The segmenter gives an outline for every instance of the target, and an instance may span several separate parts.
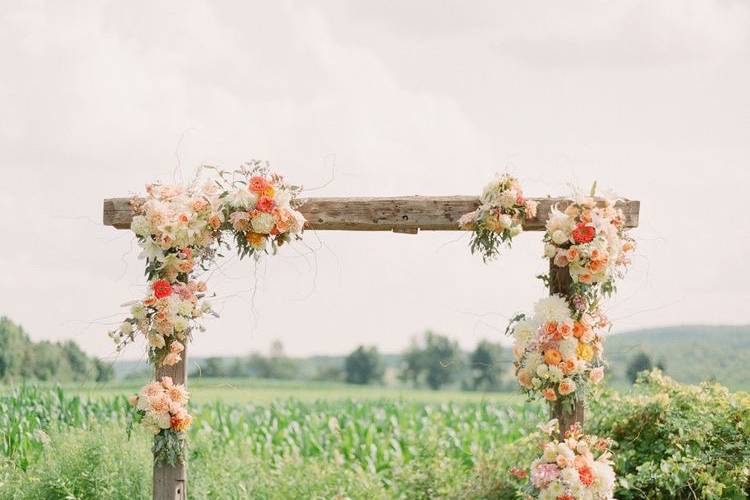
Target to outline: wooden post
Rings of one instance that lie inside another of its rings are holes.
[[[164,464],[158,464],[154,463],[153,474],[153,500],[187,500],[187,456],[184,463],[173,466]],[[174,383],[187,385],[187,342],[185,342],[185,349],[182,353],[182,360],[173,366],[167,366],[157,367],[155,371],[156,379],[159,380],[164,376],[168,376],[172,378]]]
[[[559,400],[550,404],[550,413],[552,418],[558,418],[560,433],[561,438],[567,430],[575,423],[583,424],[584,420],[584,414],[585,402],[582,400],[575,400],[573,411],[563,408]],[[570,287],[572,280],[567,267],[561,267],[555,266],[552,260],[550,260],[549,283],[549,287],[550,295],[555,294],[562,294],[566,299],[570,299]]]

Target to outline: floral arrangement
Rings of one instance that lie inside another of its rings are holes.
[[[480,252],[485,262],[494,258],[499,254],[499,248],[503,245],[510,246],[512,239],[522,232],[523,222],[528,218],[536,217],[537,202],[525,199],[519,181],[507,173],[500,176],[488,184],[484,189],[480,199],[480,206],[472,212],[463,215],[459,220],[459,228],[473,231],[470,247],[472,253]]]
[[[609,500],[614,498],[615,473],[612,467],[610,448],[612,444],[611,440],[583,434],[580,426],[576,424],[564,436],[563,440],[548,440],[543,447],[543,455],[532,462],[529,473],[521,469],[516,469],[512,471],[516,477],[530,476],[528,491],[532,498],[543,500]],[[556,430],[558,421],[553,420],[541,427],[550,437]]]
[[[603,328],[607,325],[605,317],[589,313],[576,314],[570,307],[565,298],[559,295],[553,295],[536,302],[533,317],[518,316],[512,328],[517,379],[523,390],[531,397],[541,395],[548,401],[565,400],[570,408],[574,400],[582,398],[589,382],[598,384],[604,376],[604,362],[602,358]]]
[[[128,399],[135,411],[134,423],[139,423],[150,432],[155,435],[154,452],[155,459],[159,462],[166,463],[173,465],[184,458],[184,440],[183,433],[187,431],[191,424],[192,418],[188,413],[186,407],[189,397],[184,385],[174,384],[172,378],[165,376],[159,381],[153,381],[145,386],[137,393]]]
[[[614,206],[617,200],[613,197],[594,198],[595,185],[590,196],[580,196],[573,200],[562,210],[553,207],[547,223],[544,237],[545,247],[545,258],[551,259],[555,267],[568,269],[572,280],[571,294],[574,298],[574,306],[580,311],[597,308],[601,295],[610,296],[615,290],[615,280],[624,274],[624,270],[630,262],[628,254],[635,248],[634,240],[625,232],[625,220],[622,210]]]
[[[145,273],[149,281],[144,298],[126,304],[130,309],[128,317],[109,335],[115,342],[118,352],[141,336],[147,340],[149,360],[157,367],[174,365],[179,362],[193,332],[203,330],[200,320],[206,315],[215,315],[207,298],[207,285],[198,278],[198,272],[208,270],[222,248],[229,248],[228,240],[234,240],[240,258],[275,252],[280,245],[301,237],[305,222],[304,216],[298,211],[300,187],[287,184],[280,175],[270,172],[267,164],[254,160],[231,173],[208,167],[200,170],[195,180],[186,186],[153,184],[146,187],[147,196],[142,199],[134,198],[131,202],[135,214],[130,229],[136,234],[141,251],[140,257],[146,260]],[[144,421],[147,427],[155,428],[153,419],[148,412]],[[180,426],[171,428],[171,432],[182,433]],[[146,386],[153,389],[158,381]]]
[[[552,266],[569,269],[571,284],[565,295],[553,295],[538,302],[531,318],[521,315],[515,317],[508,330],[513,332],[516,373],[519,384],[529,396],[540,395],[550,402],[561,400],[568,409],[572,408],[574,401],[582,399],[589,383],[599,384],[604,375],[603,340],[609,321],[600,309],[601,298],[614,292],[616,279],[622,276],[629,261],[628,253],[634,249],[634,242],[625,231],[623,214],[611,198],[594,199],[593,195],[571,200],[562,212],[554,206],[546,223],[544,258],[552,259]],[[549,285],[550,276],[546,275],[540,277]]]

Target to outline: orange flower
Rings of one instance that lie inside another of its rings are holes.
[[[249,186],[248,186],[251,191],[259,194],[263,194],[264,192],[270,185],[267,180],[260,176],[254,176],[250,178]]]
[[[552,321],[545,323],[545,331],[546,333],[551,335],[557,332],[557,323],[553,321]]]
[[[571,326],[567,323],[560,323],[558,327],[557,332],[563,337],[568,337],[571,333]]]
[[[604,267],[605,265],[603,260],[595,260],[590,262],[589,266],[588,266],[592,273],[597,273],[601,271]]]
[[[519,384],[523,387],[528,388],[532,388],[532,381],[531,383],[532,378],[528,371],[523,368],[519,370],[517,375]]]
[[[255,249],[263,249],[265,246],[265,235],[259,233],[249,232],[246,236],[246,241]]]
[[[155,296],[151,295],[145,299],[143,300],[144,305],[149,306],[153,306],[156,302],[157,300]]]
[[[629,242],[625,242],[622,247],[623,252],[627,252],[632,251],[635,247],[635,245],[631,242],[627,241]]]
[[[568,359],[569,360],[564,360],[558,365],[559,367],[563,372],[563,373],[567,375],[573,373],[576,367],[576,365],[575,361]]]
[[[579,478],[581,483],[585,486],[591,486],[594,480],[593,472],[589,466],[583,466],[578,469]]]
[[[187,414],[183,416],[173,416],[171,419],[171,424],[172,428],[179,432],[186,432],[190,426],[192,421],[192,417]]]
[[[547,388],[542,391],[543,396],[546,400],[551,401],[555,401],[557,400],[557,396],[553,388]]]
[[[558,366],[562,359],[560,352],[554,349],[550,349],[544,352],[544,360],[546,364],[553,366]]]
[[[578,276],[578,280],[580,283],[587,284],[591,284],[593,281],[593,276],[591,273],[587,272],[579,275]]]
[[[572,247],[567,250],[566,255],[567,260],[571,262],[575,262],[577,261],[579,256],[579,252],[577,248],[576,247]]]
[[[219,229],[221,225],[221,220],[218,214],[213,214],[209,219],[209,225],[215,230]]]
[[[582,322],[578,321],[574,322],[572,333],[577,338],[581,338],[584,334],[586,332],[587,328]]]
[[[263,212],[270,213],[274,207],[274,202],[272,198],[264,195],[260,197],[256,205],[257,210]]]

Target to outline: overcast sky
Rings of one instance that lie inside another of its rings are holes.
[[[642,204],[637,257],[616,298],[606,305],[617,331],[658,325],[749,322],[750,91],[750,4],[743,1],[656,1],[488,2],[444,1],[217,2],[185,0],[177,2],[5,2],[0,15],[0,215],[0,312],[21,323],[35,340],[73,338],[91,354],[114,357],[106,331],[126,311],[119,305],[142,295],[145,283],[133,235],[101,225],[102,198],[142,193],[146,182],[187,177],[205,161],[231,168],[250,158],[267,159],[291,181],[303,183],[311,196],[476,194],[497,171],[517,174],[531,196],[569,194],[571,184],[587,187],[594,181]],[[227,259],[209,281],[221,319],[207,321],[208,331],[196,335],[191,353],[201,355],[242,354],[281,338],[289,354],[345,353],[360,343],[376,344],[384,351],[397,351],[428,327],[455,337],[468,349],[480,338],[499,340],[508,318],[546,293],[534,276],[543,271],[541,233],[524,233],[501,259],[487,266],[468,252],[468,233],[422,233],[416,236],[388,233],[306,232],[304,242],[260,263]],[[123,357],[138,358],[143,350],[133,346]]]

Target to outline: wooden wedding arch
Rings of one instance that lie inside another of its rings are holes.
[[[477,196],[405,196],[401,197],[326,197],[302,199],[303,203],[299,210],[307,219],[306,230],[391,231],[399,233],[416,234],[420,231],[458,231],[458,221],[461,216],[476,209],[480,204]],[[153,478],[153,500],[185,500],[187,496],[187,467],[185,463],[174,466],[155,464]],[[129,229],[134,214],[131,207],[131,198],[104,199],[103,210],[103,221],[105,225],[120,229]],[[564,208],[570,201],[566,198],[532,198],[539,203],[536,217],[527,219],[523,225],[525,231],[542,231],[553,207]],[[571,279],[567,269],[554,266],[550,263],[550,293],[567,295]],[[180,362],[173,366],[156,367],[156,379],[169,375],[177,383],[187,384],[187,349]],[[552,408],[553,416],[559,419],[561,429],[566,429],[574,422],[584,422],[584,401],[578,401],[572,414],[564,413],[559,405]],[[638,227],[640,201],[622,200],[616,204],[624,212],[626,228]]]

